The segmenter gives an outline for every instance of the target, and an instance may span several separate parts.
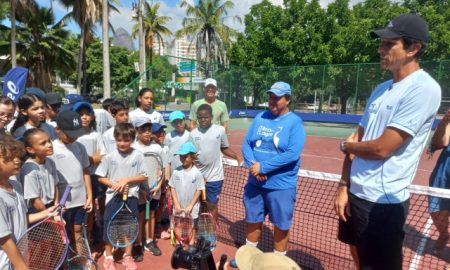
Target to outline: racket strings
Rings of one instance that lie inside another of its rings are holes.
[[[79,237],[75,242],[71,244],[70,253],[71,251],[70,257],[67,262],[65,269],[70,270],[75,270],[79,269],[82,270],[93,269],[97,269],[97,267],[93,261],[91,257],[90,249],[87,240],[83,237]]]
[[[137,222],[132,222],[136,220],[133,214],[123,208],[116,216],[112,219],[108,229],[109,238],[112,244],[119,246],[127,246],[133,243],[137,235],[139,223]]]
[[[181,241],[185,241],[188,240],[191,235],[194,225],[193,219],[191,217],[187,217],[175,215],[173,217],[173,225],[174,223],[173,229],[175,234]]]
[[[54,269],[59,266],[66,252],[68,239],[65,234],[64,228],[61,223],[48,220],[38,225],[21,238],[21,240],[16,244],[25,262],[29,267],[29,269],[37,270],[48,269]]]
[[[197,238],[202,237],[206,240],[210,242],[210,244],[214,245],[217,239],[216,234],[216,224],[212,215],[208,214],[201,214],[200,216],[199,214],[198,227]]]

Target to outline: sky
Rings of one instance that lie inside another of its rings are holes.
[[[168,22],[167,27],[174,33],[181,28],[181,22],[185,15],[185,9],[180,7],[181,0],[147,0],[147,2],[160,2],[160,15],[170,16],[172,20]],[[111,23],[115,29],[122,27],[131,34],[131,30],[134,23],[131,18],[131,7],[134,0],[120,0],[120,6],[117,6],[120,12],[120,13],[113,12],[110,19]],[[263,0],[232,0],[234,3],[234,8],[230,10],[228,15],[231,17],[238,15],[243,19],[245,15],[249,12],[251,6],[260,2]],[[55,13],[57,21],[64,15],[68,13],[69,11],[59,4],[59,0],[36,0],[40,6],[45,6],[49,7],[51,2]],[[226,24],[235,29],[242,32],[245,26],[231,19]],[[73,22],[69,22],[68,27],[71,31],[79,33],[79,27]],[[334,0],[320,0],[320,4],[325,7]],[[282,5],[283,0],[269,0],[276,5]],[[98,27],[96,31],[96,35],[101,37],[101,28]],[[350,2],[353,4],[364,1],[362,0],[351,0]],[[193,4],[198,0],[187,0]]]

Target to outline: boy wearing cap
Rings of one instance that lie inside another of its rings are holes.
[[[129,123],[120,123],[115,126],[114,131],[114,135],[117,145],[117,149],[110,152],[105,156],[97,168],[96,173],[99,178],[99,182],[107,187],[106,196],[106,204],[104,216],[105,223],[109,221],[113,215],[122,206],[122,192],[128,191],[127,205],[135,216],[138,217],[138,207],[139,185],[147,180],[147,170],[143,154],[132,147],[136,134],[134,127]],[[107,237],[107,226],[104,226],[103,234],[103,238],[105,245],[105,259],[103,265],[106,270],[116,270],[112,253],[113,248]],[[128,270],[133,270],[138,269],[132,256],[132,245],[125,247],[122,263]]]
[[[212,107],[213,115],[212,123],[218,125],[222,125],[226,129],[227,129],[229,118],[227,107],[225,103],[221,101],[216,98],[217,86],[217,82],[214,78],[209,78],[205,80],[205,84],[204,88],[205,94],[204,98],[196,101],[192,104],[189,116],[190,124],[190,130],[193,130],[197,125],[197,112],[199,107],[203,104],[207,104]]]
[[[174,129],[166,135],[165,139],[164,144],[168,149],[168,154],[170,169],[172,173],[177,167],[181,166],[181,162],[179,158],[175,154],[181,145],[189,140],[190,136],[190,132],[186,130],[186,126],[185,115],[180,111],[173,111],[169,116],[169,120]]]
[[[207,104],[202,104],[198,109],[197,114],[197,118],[199,121],[199,127],[191,131],[191,141],[193,142],[198,150],[198,161],[196,164],[206,180],[206,193],[208,206],[212,214],[217,222],[218,214],[217,206],[224,179],[224,170],[223,166],[222,153],[234,159],[238,160],[238,164],[242,164],[242,157],[238,156],[229,146],[227,135],[224,127],[212,123],[212,107]]]
[[[114,101],[111,105],[110,107],[111,113],[115,120],[116,124],[116,125],[122,123],[128,123],[129,119],[129,108],[124,102],[120,101]],[[107,154],[117,149],[116,147],[116,143],[114,135],[114,130],[114,126],[109,129],[102,134]]]
[[[89,171],[89,158],[85,148],[82,144],[75,140],[84,134],[80,117],[76,112],[70,111],[65,111],[58,114],[56,120],[57,123],[56,132],[59,138],[53,141],[53,146],[54,152],[51,158],[55,163],[59,178],[59,194],[62,194],[68,184],[72,187],[71,191],[65,206],[67,210],[64,214],[64,219],[69,229],[69,236],[72,242],[82,236],[82,225],[85,219],[85,215],[91,211],[93,206],[93,197],[91,185],[91,181]]]
[[[152,198],[150,202],[150,212],[149,219],[144,221],[144,214],[147,201],[144,196],[140,195],[139,206],[139,214],[140,224],[145,224],[141,228],[145,228],[145,238],[144,249],[156,256],[161,256],[161,251],[156,243],[155,231],[155,211],[159,208],[159,204],[161,195],[161,186],[164,184],[162,180],[154,189],[150,191],[152,194]],[[144,161],[147,156],[156,155],[163,157],[163,150],[160,145],[152,141],[152,126],[154,125],[148,117],[137,117],[133,119],[133,124],[137,131],[137,139],[133,144],[133,148],[141,152],[144,156]],[[139,261],[143,259],[142,254],[143,247],[139,238],[135,244],[136,261]],[[148,171],[148,186],[151,187],[155,184],[156,180],[154,175],[152,175]]]
[[[51,126],[56,127],[56,116],[62,104],[62,98],[60,94],[55,92],[50,92],[45,95],[45,103],[46,109],[45,107],[46,115],[46,122],[51,125]]]
[[[173,210],[176,214],[180,214],[182,211],[186,214],[190,214],[195,221],[198,219],[199,207],[199,198],[202,191],[205,187],[203,176],[195,165],[196,156],[197,150],[195,146],[192,142],[186,142],[180,146],[176,153],[180,160],[182,165],[175,169],[171,178],[170,177],[169,185],[171,189],[171,197],[172,195],[174,209]],[[192,246],[195,240],[195,229],[191,237],[189,243]]]
[[[403,14],[393,19],[385,29],[370,32],[371,38],[380,38],[379,52],[381,68],[391,72],[394,78],[377,85],[368,101],[366,109],[357,129],[347,140],[341,143],[340,148],[345,155],[342,172],[342,176],[338,189],[335,202],[335,210],[340,220],[338,237],[341,241],[356,246],[360,269],[402,269],[402,246],[405,234],[404,226],[408,211],[410,194],[408,188],[416,172],[419,159],[431,129],[441,98],[441,90],[438,84],[430,75],[420,68],[418,60],[428,41],[428,25],[418,14]]]

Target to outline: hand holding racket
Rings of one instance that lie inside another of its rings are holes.
[[[202,189],[202,198],[201,202],[200,213],[198,222],[198,226],[197,239],[201,237],[206,240],[209,241],[211,250],[215,248],[217,240],[216,229],[217,226],[215,220],[213,216],[209,211],[208,207],[206,203],[206,191]]]
[[[62,211],[72,187],[67,186],[57,208],[60,217],[58,222],[53,219],[56,212],[51,213],[48,217],[28,229],[20,238],[17,243],[17,247],[20,252],[25,263],[30,269],[40,270],[43,269],[50,269],[48,270],[58,269],[64,260],[67,252],[69,241],[65,229],[65,225],[62,216]]]
[[[139,225],[137,216],[130,210],[127,204],[128,194],[128,187],[127,185],[124,191],[122,199],[123,201],[121,206],[112,216],[110,220],[107,225],[107,237],[110,243],[115,247],[125,247],[130,245],[134,243],[138,235],[138,229]]]

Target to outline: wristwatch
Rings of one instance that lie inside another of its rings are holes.
[[[345,144],[348,142],[344,141],[340,143],[340,151],[344,153],[345,153]]]

